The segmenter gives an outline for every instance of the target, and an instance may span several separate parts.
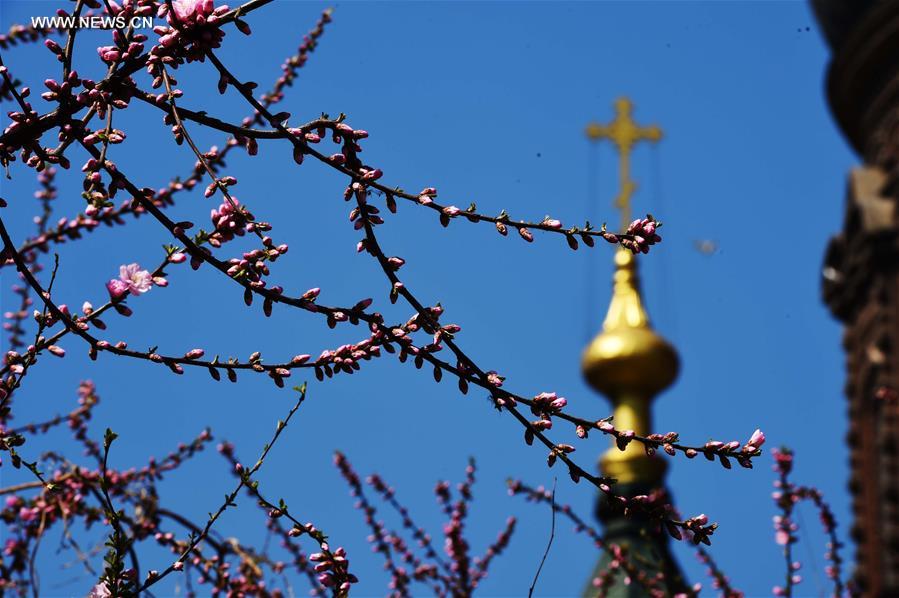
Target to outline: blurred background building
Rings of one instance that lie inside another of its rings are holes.
[[[865,596],[899,596],[899,464],[896,447],[899,440],[899,350],[899,252],[896,205],[899,188],[899,2],[866,0],[815,0],[811,1],[832,54],[827,79],[827,95],[833,116],[863,164],[848,173],[843,230],[830,241],[823,270],[823,297],[833,314],[845,324],[844,343],[847,360],[846,394],[848,401],[852,504],[854,519],[851,533],[857,547],[854,583]],[[793,214],[790,221],[801,227],[802,214]]]

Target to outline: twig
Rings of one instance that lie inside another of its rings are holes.
[[[539,577],[554,540],[555,524],[555,516],[556,512],[555,505],[555,497],[556,479],[554,476],[551,500],[551,527],[549,540],[529,590],[528,597],[531,598],[537,583]]]

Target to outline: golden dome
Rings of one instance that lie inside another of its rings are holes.
[[[624,394],[641,396],[648,399],[672,384],[679,370],[679,359],[674,347],[652,329],[640,296],[636,260],[629,250],[619,249],[614,257],[616,266],[613,294],[602,330],[587,347],[582,357],[582,371],[589,384],[595,389],[613,400]]]
[[[652,329],[640,296],[636,258],[629,250],[621,248],[616,252],[613,293],[602,331],[585,350],[582,360],[582,371],[588,383],[595,389],[609,398],[613,405],[613,424],[620,430],[633,430],[636,434],[645,435],[651,432],[651,403],[655,395],[672,384],[679,370],[679,358],[674,348]],[[588,125],[587,136],[592,140],[608,139],[614,143],[620,154],[619,173],[620,190],[614,205],[621,210],[622,230],[627,229],[630,221],[630,203],[636,184],[630,177],[630,154],[634,145],[640,141],[657,142],[662,136],[661,128],[638,126],[632,119],[632,104],[625,97],[616,102],[616,115],[611,123]],[[618,479],[622,483],[640,482],[651,485],[662,484],[666,463],[657,455],[649,456],[638,443],[631,443],[622,451],[613,445],[600,459],[600,468],[604,475]]]

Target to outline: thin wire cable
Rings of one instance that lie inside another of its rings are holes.
[[[655,290],[654,297],[665,297],[666,300],[657,302],[672,341],[679,341],[676,296],[673,292],[669,272],[672,261],[670,253],[675,245],[668,240],[668,250],[659,251],[657,255],[655,275],[653,279]],[[659,144],[651,144],[650,165],[651,204],[663,221],[668,213],[662,182]],[[665,235],[664,227],[661,234]]]
[[[795,510],[799,524],[801,530],[806,530],[806,539],[800,543],[804,544],[808,560],[811,564],[811,575],[805,577],[811,577],[814,581],[817,591],[817,595],[823,597],[827,595],[823,587],[817,564],[817,559],[808,539],[809,528],[807,527],[802,513],[803,503],[801,501],[796,504]]]
[[[589,342],[598,329],[596,314],[598,308],[595,300],[596,294],[596,266],[595,262],[597,251],[583,251],[585,262],[585,324],[584,328],[585,342]],[[595,225],[597,220],[597,209],[599,194],[598,186],[600,165],[598,144],[588,140],[587,187],[586,200],[587,204],[585,212],[591,222]]]

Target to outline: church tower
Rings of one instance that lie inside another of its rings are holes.
[[[899,209],[899,2],[883,0],[811,0],[832,56],[827,77],[827,93],[832,114],[863,164],[849,172],[843,230],[829,242],[823,270],[823,298],[833,313],[845,326],[843,341],[847,359],[847,380],[845,391],[848,403],[851,478],[849,483],[854,520],[850,534],[858,547],[853,582],[861,595],[874,597],[899,596]]]
[[[612,296],[601,331],[586,348],[582,360],[582,371],[588,383],[612,402],[615,427],[630,429],[641,435],[652,433],[651,405],[655,397],[674,382],[678,374],[679,358],[675,348],[653,330],[642,300],[638,272],[638,257],[621,247],[616,251]],[[671,596],[685,590],[686,583],[669,549],[668,535],[637,515],[625,517],[620,508],[611,504],[601,493],[597,506],[597,515],[602,524],[606,542],[620,546],[628,553],[629,559],[650,577],[663,573],[666,593]],[[614,202],[622,217],[622,229],[626,229],[631,219],[631,198],[637,184],[630,179],[630,153],[638,142],[658,142],[663,134],[658,127],[641,127],[632,120],[632,103],[624,97],[615,101],[616,116],[608,125],[589,124],[586,133],[591,141],[608,140],[614,144],[619,154],[619,193]],[[667,462],[658,455],[647,455],[641,444],[631,442],[623,452],[613,445],[600,459],[601,475],[616,478],[615,492],[625,496],[667,494],[664,481]],[[614,577],[607,594],[613,598],[647,596],[646,590],[638,583],[626,583],[622,574]],[[608,568],[611,558],[604,553],[597,566],[594,579]],[[595,595],[597,589],[591,585],[584,590],[586,595]]]

